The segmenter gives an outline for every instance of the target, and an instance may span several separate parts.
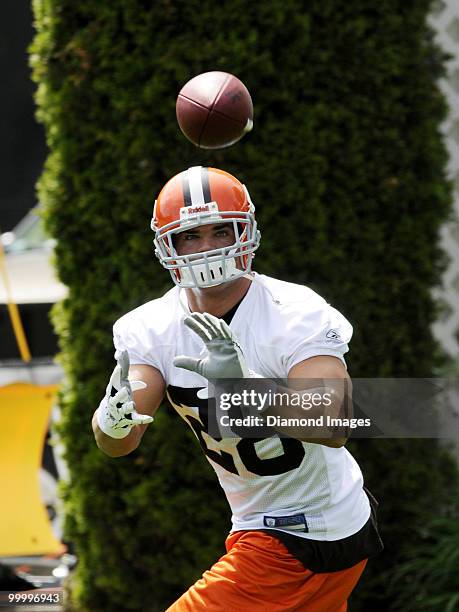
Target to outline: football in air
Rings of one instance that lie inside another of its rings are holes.
[[[249,91],[239,79],[230,73],[218,71],[213,71],[200,74],[188,81],[179,92],[176,104],[176,112],[178,123],[182,132],[192,143],[201,148],[208,149],[216,149],[228,147],[240,140],[253,127],[253,105]]]

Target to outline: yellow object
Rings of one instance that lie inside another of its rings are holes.
[[[22,324],[18,308],[11,296],[12,294],[8,276],[5,264],[5,258],[3,246],[0,240],[0,271],[2,275],[6,293],[8,310],[14,333],[21,357],[24,362],[28,362],[31,360],[31,356],[29,348]]]
[[[0,556],[12,556],[50,554],[63,552],[63,547],[53,534],[46,509],[41,500],[39,484],[39,471],[41,464],[43,448],[52,405],[58,385],[46,385],[42,386],[20,383],[0,387],[0,410],[2,427],[0,431]]]

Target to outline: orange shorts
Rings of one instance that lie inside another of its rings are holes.
[[[256,531],[239,531],[230,534],[226,541],[227,554],[223,556],[193,585],[174,603],[165,612],[194,612],[202,610],[209,612],[344,612],[347,608],[347,599],[358,581],[366,565],[366,559],[346,570],[329,573],[314,573],[304,568],[301,562],[294,558],[280,541],[264,532]]]

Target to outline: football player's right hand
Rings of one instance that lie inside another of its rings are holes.
[[[135,408],[135,403],[131,392],[146,388],[147,385],[142,381],[134,381],[130,382],[128,379],[129,365],[129,357],[127,351],[122,351],[117,358],[117,365],[112,374],[106,390],[106,394],[99,406],[97,410],[97,420],[100,430],[110,437],[120,439],[126,437],[130,432],[133,426],[147,424],[153,422],[153,417],[138,413]]]

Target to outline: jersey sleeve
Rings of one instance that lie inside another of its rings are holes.
[[[150,334],[143,326],[140,322],[125,315],[115,323],[113,327],[113,341],[116,352],[120,351],[127,350],[131,364],[143,364],[152,366],[158,369],[164,375],[162,365],[157,355],[153,349],[153,343],[149,343],[150,338]]]
[[[344,355],[349,349],[348,344],[352,338],[353,329],[348,320],[337,310],[324,301],[312,312],[306,313],[302,316],[298,315],[290,328],[286,339],[287,343],[284,360],[284,365],[287,372],[295,365],[304,360],[315,356],[326,355],[337,357],[345,364]]]

